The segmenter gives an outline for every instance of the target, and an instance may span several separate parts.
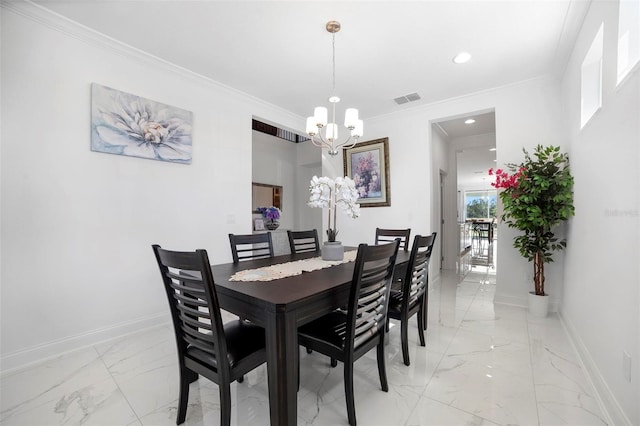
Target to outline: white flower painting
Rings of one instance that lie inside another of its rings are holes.
[[[93,151],[173,162],[190,164],[192,159],[192,139],[191,134],[192,112],[143,98],[94,83],[92,83],[92,128],[91,147]]]

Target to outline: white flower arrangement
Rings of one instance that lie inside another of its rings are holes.
[[[313,176],[310,183],[310,197],[307,205],[313,208],[329,208],[327,233],[329,242],[334,242],[338,232],[336,228],[337,209],[338,205],[344,213],[355,219],[360,216],[360,206],[357,202],[359,195],[355,187],[354,181],[348,177],[338,177],[334,180],[325,176],[321,177]],[[333,214],[333,228],[332,225],[332,212]]]

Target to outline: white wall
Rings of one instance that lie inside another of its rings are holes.
[[[322,209],[308,207],[306,204],[309,198],[309,184],[312,177],[322,175],[322,152],[309,141],[297,144],[296,151],[296,162],[297,166],[296,185],[297,200],[296,217],[296,230],[302,230],[317,229],[320,240],[323,240],[322,219]]]
[[[433,213],[432,207],[438,194],[434,189],[430,180],[439,169],[449,171],[445,184],[445,230],[444,241],[445,258],[455,259],[458,234],[456,219],[447,221],[446,218],[456,218],[455,156],[433,155],[431,123],[473,112],[496,109],[496,141],[498,165],[521,161],[523,147],[530,150],[539,143],[560,145],[567,141],[563,128],[563,114],[560,107],[558,82],[547,79],[537,79],[501,88],[473,94],[412,110],[407,110],[367,121],[366,140],[389,136],[391,184],[391,207],[364,209],[358,225],[345,231],[347,242],[372,240],[375,226],[410,226],[414,232],[429,233],[439,228],[438,219]],[[500,273],[497,278],[496,302],[526,306],[526,293],[532,290],[532,265],[521,257],[510,244],[498,244],[498,256],[500,260]],[[549,290],[552,294],[552,306],[557,306],[562,290],[562,264],[560,255],[558,264],[551,265],[547,272]],[[514,233],[504,225],[499,224],[499,234],[504,241],[512,240]],[[330,163],[334,171],[341,162],[341,158]],[[445,264],[445,268],[454,269],[456,264]],[[409,194],[402,197],[395,195],[403,193]]]
[[[253,130],[253,181],[257,182],[283,186],[283,208],[279,229],[302,230],[317,229],[320,237],[322,230],[322,210],[308,207],[306,203],[309,197],[309,183],[313,175],[322,175],[321,151],[310,142],[294,143]]]
[[[568,231],[569,245],[566,253],[565,286],[561,309],[562,316],[576,342],[587,369],[594,380],[614,424],[640,424],[640,249],[640,171],[640,73],[637,68],[620,87],[616,87],[617,35],[618,2],[593,1],[566,69],[562,83],[563,105],[567,112],[567,127],[570,133],[570,153],[575,181],[574,191],[576,212]],[[604,25],[603,81],[602,108],[584,128],[580,130],[580,78],[582,61],[602,21]],[[627,381],[622,372],[622,351],[632,356],[632,379]]]
[[[348,245],[356,245],[363,242],[374,243],[376,227],[387,228],[411,228],[413,235],[427,235],[437,229],[432,228],[430,221],[431,211],[430,199],[431,195],[431,165],[428,146],[425,142],[428,127],[417,121],[410,115],[395,115],[381,120],[371,119],[366,122],[364,141],[388,137],[391,207],[369,207],[361,209],[361,216],[357,219],[352,219],[344,214],[338,213],[337,226],[339,233],[338,240]],[[325,153],[323,157],[323,173],[331,177],[342,176],[344,172],[342,154],[332,158]]]
[[[449,153],[448,140],[438,127],[431,126],[432,155],[431,162],[432,196],[431,211],[433,232],[437,232],[436,243],[434,246],[430,266],[430,277],[436,278],[440,273],[440,269],[446,269],[441,258],[448,245],[458,246],[458,244],[450,241],[446,242],[443,239],[443,233],[440,225],[443,218],[440,191],[440,173],[442,173],[445,184],[451,179],[455,179],[455,171],[451,172],[449,168]],[[456,218],[444,217],[448,221],[456,221]],[[454,269],[456,265],[448,268],[449,269]]]
[[[251,120],[254,114],[293,128],[304,119],[131,49],[54,16],[31,4],[2,3],[2,53],[1,240],[1,350],[3,371],[86,344],[169,319],[151,246],[154,242],[173,249],[205,248],[214,262],[231,261],[227,233],[251,233]],[[90,84],[94,82],[193,111],[193,164],[187,165],[90,152]]]
[[[282,186],[282,200],[280,224],[280,229],[295,229],[296,223],[296,213],[298,202],[296,188],[297,167],[296,162],[296,144],[280,138],[253,130],[252,147],[252,178],[253,182]]]

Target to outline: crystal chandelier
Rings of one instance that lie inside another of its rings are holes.
[[[306,125],[306,131],[315,146],[328,149],[328,153],[332,156],[337,155],[340,148],[350,148],[354,146],[363,133],[363,121],[358,118],[358,110],[355,108],[347,108],[345,112],[345,117],[344,126],[348,129],[350,133],[344,142],[338,142],[338,126],[336,123],[336,104],[341,100],[335,93],[335,35],[341,28],[340,22],[334,21],[329,21],[326,25],[326,30],[332,34],[333,68],[333,91],[332,95],[329,99],[332,111],[331,122],[328,122],[328,111],[326,107],[316,107],[313,116],[307,118]]]

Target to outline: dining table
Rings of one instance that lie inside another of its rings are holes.
[[[265,328],[268,386],[271,425],[297,425],[297,403],[299,350],[297,332],[298,327],[347,304],[355,265],[353,261],[270,281],[231,281],[232,276],[240,271],[301,260],[320,256],[320,252],[296,253],[235,263],[220,264],[211,266],[219,302],[221,308]],[[396,268],[405,268],[409,259],[409,253],[399,249],[396,261]],[[358,250],[354,247],[345,247],[345,251]]]

